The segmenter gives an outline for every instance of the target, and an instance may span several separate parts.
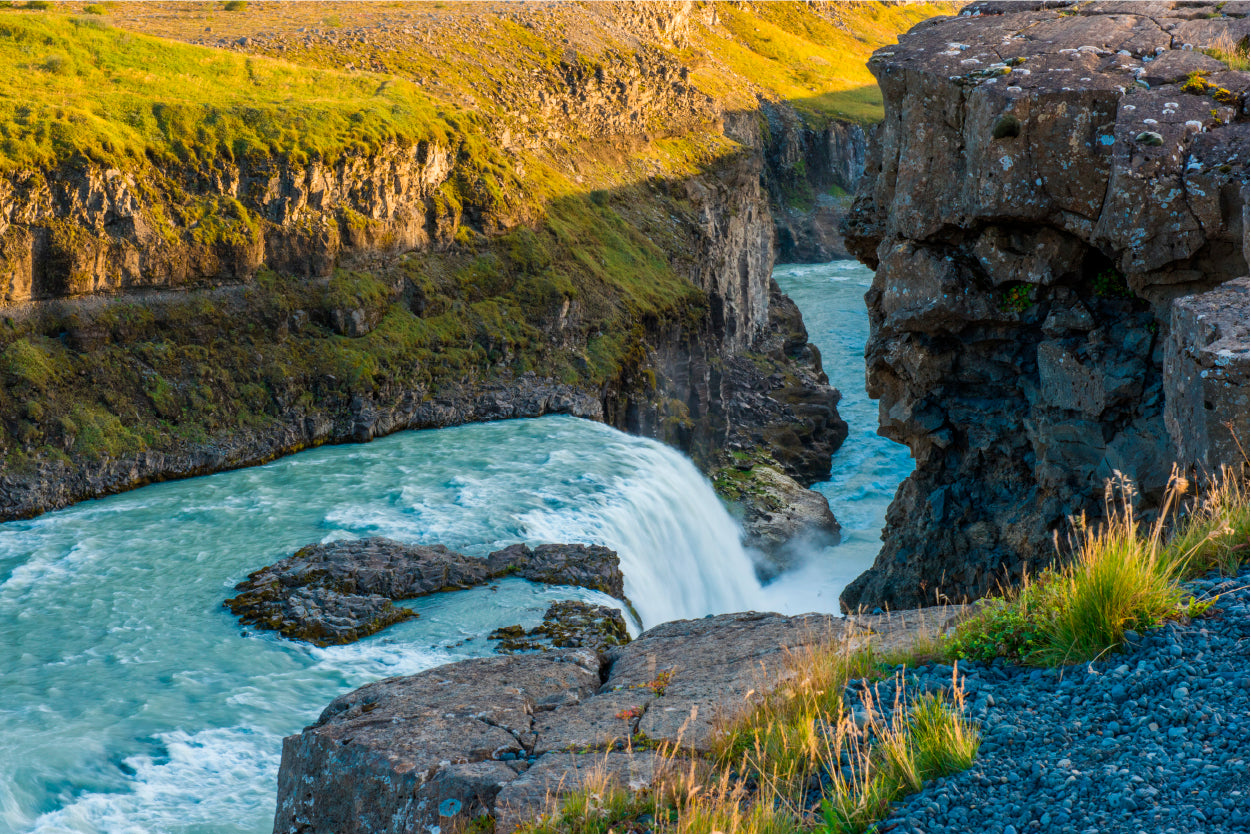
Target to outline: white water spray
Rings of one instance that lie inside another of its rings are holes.
[[[544,510],[532,512],[522,517],[528,539],[554,542],[575,541],[606,545],[619,554],[627,592],[646,628],[668,620],[744,610],[759,606],[763,595],[749,556],[740,544],[740,532],[709,484],[689,460],[666,446],[631,439],[629,444],[616,444],[605,452],[623,474],[616,476],[610,488],[590,495],[579,506],[558,511]]]
[[[245,636],[220,602],[247,573],[310,542],[345,537],[385,536],[483,554],[519,540],[599,543],[619,552],[629,594],[646,627],[670,619],[749,609],[787,612],[835,611],[840,588],[872,559],[885,507],[911,462],[873,434],[877,411],[861,390],[866,272],[852,264],[780,270],[779,279],[801,304],[834,382],[846,395],[840,409],[853,424],[853,439],[835,457],[835,481],[816,487],[828,495],[844,528],[844,542],[761,589],[732,520],[693,465],[668,447],[570,417],[515,421],[395,435],[361,446],[326,447],[247,469],[159,485],[0,527],[0,645],[8,650],[0,667],[0,690],[7,694],[0,721],[0,831],[269,831],[280,739],[310,722],[332,698],[364,683],[494,651],[485,634],[503,624],[537,625],[549,601],[573,598],[609,604],[607,595],[569,587],[545,587],[510,578],[488,587],[415,601],[421,616],[350,646],[319,649],[267,636]]]

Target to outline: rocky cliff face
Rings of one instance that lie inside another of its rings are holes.
[[[850,257],[839,230],[851,204],[851,196],[863,175],[867,146],[866,130],[859,124],[835,121],[822,128],[811,127],[788,106],[765,104],[762,108],[767,119],[769,138],[766,154],[769,190],[773,210],[778,259],[782,263],[815,263]]]
[[[880,401],[881,434],[908,445],[918,465],[890,508],[880,558],[843,593],[844,607],[906,606],[977,596],[1054,556],[1053,535],[1073,513],[1100,516],[1104,482],[1117,470],[1137,481],[1145,510],[1160,496],[1174,462],[1209,472],[1222,463],[1241,463],[1235,447],[1247,448],[1247,327],[1248,77],[1202,50],[1247,42],[1246,3],[1162,3],[974,4],[957,17],[924,23],[870,61],[885,94],[886,116],[870,143],[867,171],[846,228],[849,247],[878,273],[868,299],[872,329],[867,351],[870,393]]]
[[[410,147],[392,145],[361,155],[300,165],[276,158],[241,164],[226,162],[211,169],[144,166],[126,172],[80,160],[49,171],[20,171],[0,179],[0,301],[10,305],[33,301],[251,279],[263,264],[279,272],[306,277],[326,277],[343,258],[448,246],[461,220],[461,208],[439,191],[453,173],[457,148],[426,142]]]
[[[773,222],[763,176],[767,143],[755,113],[728,113],[689,82],[690,68],[668,50],[688,38],[692,3],[597,6],[594,25],[611,47],[571,31],[573,46],[539,64],[502,65],[509,84],[469,85],[479,97],[439,111],[438,138],[414,143],[394,142],[325,158],[244,155],[194,163],[148,158],[121,171],[77,156],[52,169],[12,171],[0,179],[0,310],[15,326],[1,337],[0,519],[24,516],[153,481],[254,464],[312,445],[372,438],[395,430],[555,413],[572,413],[673,442],[711,472],[731,450],[765,451],[777,467],[780,494],[818,500],[799,486],[823,478],[846,431],[798,313],[771,283]],[[377,52],[415,39],[412,28],[350,31],[270,33],[217,44],[250,53],[280,52],[288,61],[332,49],[351,66],[387,70]],[[442,23],[458,38],[503,37],[464,25],[451,13]],[[549,24],[541,8],[522,21],[537,31]],[[676,157],[655,144],[667,136],[678,145]]]

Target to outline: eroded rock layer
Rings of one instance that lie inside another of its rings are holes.
[[[1248,170],[1247,71],[1231,70],[1219,57],[1247,47],[1247,3],[974,4],[958,17],[928,21],[873,57],[870,65],[884,92],[886,117],[871,141],[866,173],[846,228],[849,247],[878,273],[867,299],[871,318],[867,375],[871,395],[880,398],[880,433],[908,445],[918,465],[888,511],[884,548],[875,564],[843,593],[843,606],[909,606],[978,596],[1055,554],[1052,536],[1073,513],[1101,514],[1104,482],[1117,470],[1137,481],[1146,508],[1162,493],[1174,462],[1209,472],[1246,447],[1247,399],[1246,279]]]
[[[371,132],[361,96],[347,97],[348,142],[314,143],[294,128],[269,147],[210,142],[193,154],[166,152],[179,133],[160,128],[134,138],[147,153],[73,153],[0,166],[0,379],[0,519],[20,518],[151,482],[246,466],[323,443],[360,442],[394,431],[559,413],[594,419],[680,447],[708,472],[724,464],[727,449],[753,445],[775,460],[788,489],[813,504],[824,500],[801,487],[828,476],[830,455],[845,433],[815,352],[794,340],[803,323],[771,282],[774,231],[764,157],[771,142],[751,93],[718,80],[724,100],[701,89],[687,48],[693,38],[716,46],[729,37],[713,8],[679,2],[549,7],[505,3],[460,9],[273,6],[262,19],[240,15],[201,26],[195,4],[126,6],[95,27],[58,15],[9,15],[15,26],[48,27],[83,55],[126,51],[135,39],[154,54],[215,63],[227,79],[303,66],[350,91],[369,78],[383,131]],[[60,106],[21,117],[33,137],[59,131],[41,126]],[[144,108],[141,104],[116,127],[124,133],[167,104]],[[247,53],[247,57],[146,38],[144,33]],[[805,19],[825,21],[824,11],[795,9]],[[340,111],[310,106],[325,123]]]

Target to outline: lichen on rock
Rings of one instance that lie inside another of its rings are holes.
[[[1160,497],[1174,461],[1206,472],[1242,461],[1232,450],[1246,446],[1246,330],[1229,317],[1198,328],[1198,309],[1237,309],[1237,286],[1217,287],[1247,274],[1248,73],[1228,69],[1201,52],[1221,38],[1246,42],[1247,6],[1221,3],[1081,4],[1066,8],[1035,3],[972,3],[959,16],[923,23],[870,61],[885,98],[886,118],[871,137],[867,169],[845,229],[850,250],[878,272],[868,296],[871,330],[867,351],[869,392],[880,400],[880,433],[909,446],[917,465],[888,510],[884,547],[874,565],[843,592],[844,607],[907,606],[977,597],[1055,557],[1054,535],[1072,515],[1101,516],[1105,480],[1119,471],[1137,482],[1144,511]]]
[[[618,610],[604,606],[573,600],[553,602],[546,611],[540,624],[528,631],[519,625],[502,627],[492,631],[488,637],[499,642],[496,651],[500,653],[524,652],[565,648],[584,648],[603,653],[608,647],[629,643],[630,638],[624,619]]]

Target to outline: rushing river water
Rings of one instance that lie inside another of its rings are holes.
[[[871,561],[885,504],[910,465],[905,454],[873,435],[874,405],[864,397],[861,358],[866,327],[862,296],[870,274],[862,268],[836,265],[778,268],[779,282],[798,300],[834,383],[845,392],[841,410],[852,426],[847,444],[834,458],[835,479],[822,486],[843,526],[846,545],[809,555],[806,563],[764,588],[758,583],[734,525],[708,484],[685,458],[660,444],[572,418],[553,417],[393,435],[368,444],[315,449],[260,467],[147,487],[0,528],[0,831],[270,831],[281,738],[311,722],[332,697],[367,682],[493,651],[483,635],[499,625],[537,624],[549,600],[572,598],[612,603],[600,593],[507,579],[493,587],[435,596],[411,604],[422,616],[348,647],[322,649],[242,631],[220,603],[246,574],[312,541],[374,535],[435,543],[478,555],[518,540],[602,543],[619,552],[629,594],[645,626],[669,619],[753,608],[792,612],[835,609],[840,587]]]
[[[837,410],[850,427],[846,441],[833,456],[831,480],[812,487],[826,496],[842,528],[842,543],[810,562],[836,575],[837,592],[871,564],[881,546],[880,535],[887,508],[901,482],[914,470],[907,448],[876,434],[878,416],[877,401],[868,398],[864,377],[864,350],[868,335],[868,318],[863,296],[873,280],[873,272],[855,261],[837,261],[818,265],[780,265],[773,271],[776,281],[801,309],[811,342],[821,350],[825,373],[843,395]]]

